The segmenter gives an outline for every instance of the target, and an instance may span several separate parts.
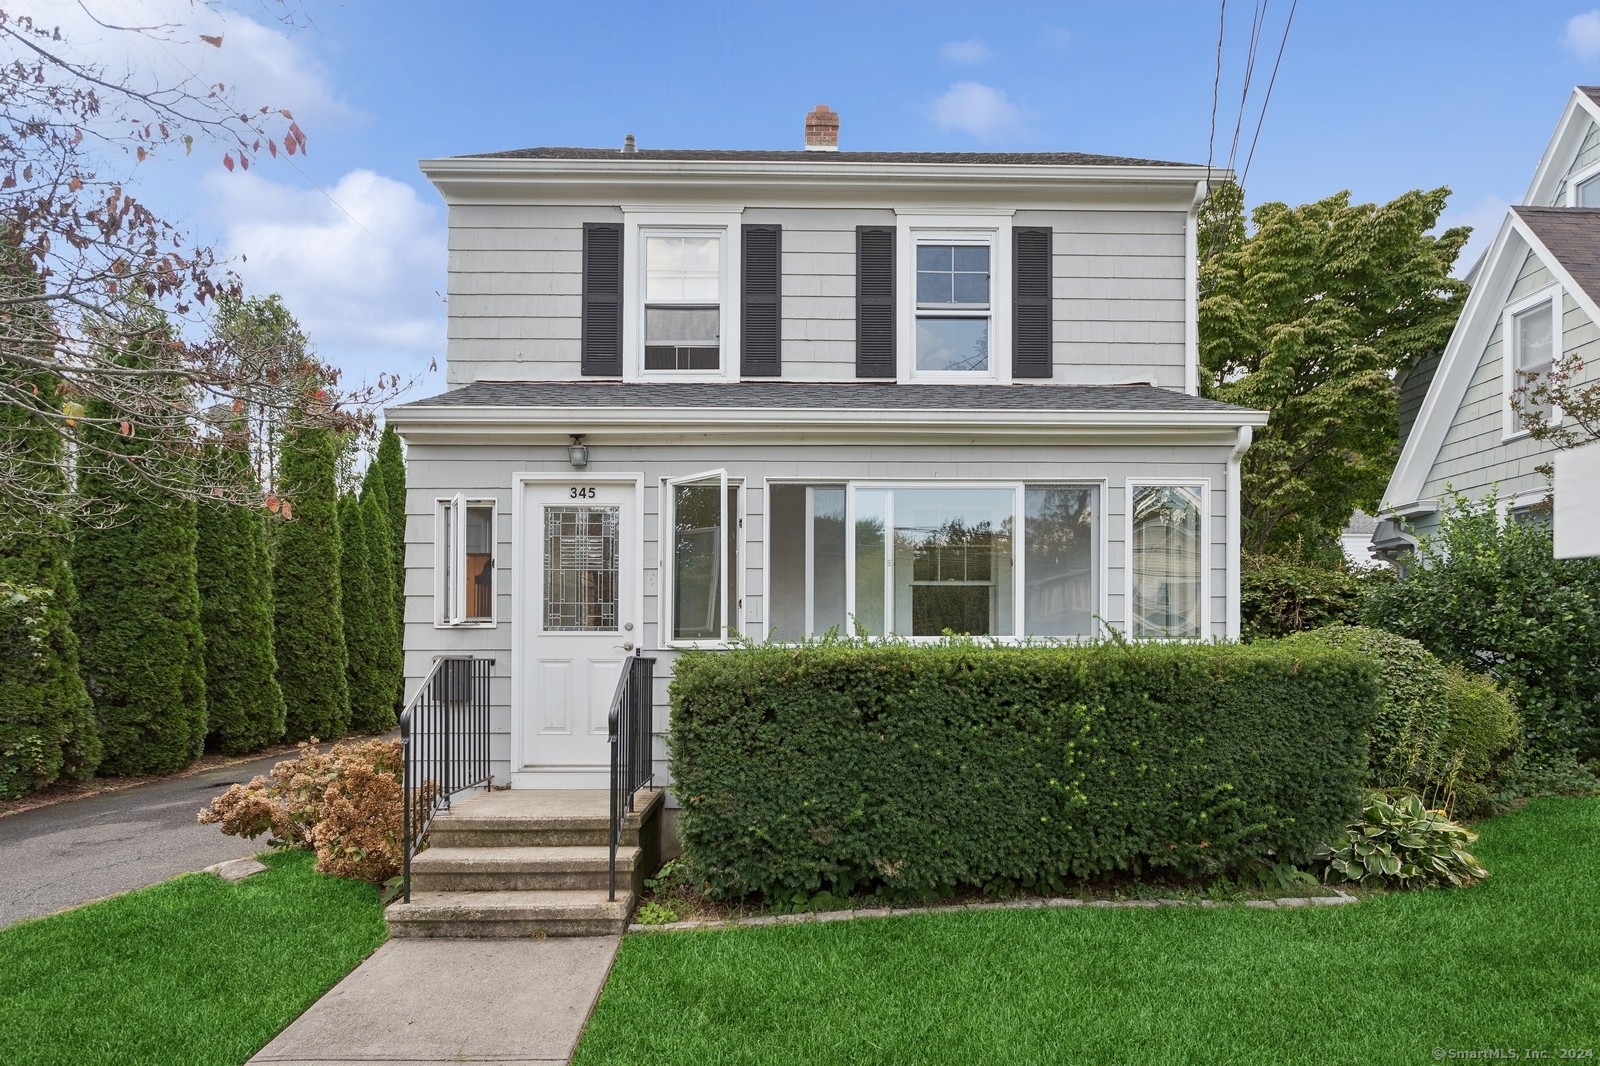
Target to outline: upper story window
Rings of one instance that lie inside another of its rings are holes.
[[[935,237],[919,240],[916,249],[916,299],[915,370],[922,372],[989,372],[990,366],[991,240],[957,242]]]
[[[643,327],[643,368],[647,371],[718,371],[721,365],[722,253],[719,233],[657,233],[647,232],[642,235],[644,286]]]
[[[1591,208],[1600,206],[1600,174],[1576,185],[1573,194],[1574,206]]]
[[[1503,329],[1503,346],[1505,350],[1506,436],[1521,434],[1529,430],[1511,398],[1554,368],[1558,355],[1558,339],[1560,335],[1560,289],[1548,289],[1508,309]],[[1560,414],[1552,405],[1532,403],[1523,392],[1520,397],[1522,411],[1536,412],[1548,422],[1559,421]]]

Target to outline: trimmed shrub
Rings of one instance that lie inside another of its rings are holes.
[[[795,648],[765,646],[718,653],[690,652],[675,661],[669,748],[687,860],[713,897],[763,896],[786,903],[824,890],[842,896],[872,885],[891,894],[934,895],[959,887],[1059,886],[1066,880],[1160,871],[1182,876],[1227,873],[1266,855],[1301,863],[1356,814],[1376,693],[1372,667],[1356,655],[1326,646],[1101,644],[1077,647],[994,647],[958,642],[934,646],[824,642]]]
[[[404,620],[406,473],[403,447],[397,431],[391,426],[386,426],[382,434],[374,462],[381,475],[384,488],[384,502],[389,514],[389,540],[393,558],[396,618]]]
[[[1348,570],[1309,564],[1295,554],[1274,556],[1246,556],[1241,561],[1241,635],[1244,640],[1275,637],[1341,623],[1358,621],[1361,602],[1360,583]]]
[[[355,744],[336,744],[323,754],[310,744],[301,744],[297,758],[276,763],[268,777],[257,776],[247,785],[233,785],[198,814],[200,824],[218,824],[223,833],[253,839],[267,832],[271,847],[314,850],[317,871],[334,876],[355,878],[380,884],[398,874],[403,860],[403,826],[401,748],[398,741],[372,740]]]
[[[347,655],[347,678],[351,713],[350,726],[353,731],[370,734],[385,732],[395,724],[391,679],[385,669],[386,650],[389,628],[386,624],[387,605],[381,610],[375,600],[371,581],[367,538],[362,520],[363,508],[355,496],[346,494],[339,502],[341,544],[341,606]]]
[[[1314,644],[1344,648],[1358,652],[1377,667],[1380,690],[1377,713],[1369,733],[1369,771],[1365,783],[1376,789],[1411,789],[1425,794],[1436,790],[1449,774],[1451,762],[1444,743],[1450,728],[1449,706],[1446,699],[1447,674],[1444,665],[1419,643],[1378,629],[1341,625],[1286,637],[1282,642],[1285,647],[1302,648]]]
[[[367,536],[367,569],[381,633],[379,666],[391,694],[391,719],[402,707],[404,686],[403,667],[403,636],[402,621],[396,613],[396,598],[394,593],[391,543],[389,537],[389,517],[385,501],[385,488],[381,474],[375,466],[369,466],[361,493],[363,528]]]
[[[256,751],[280,740],[285,730],[285,703],[278,682],[274,647],[272,575],[267,546],[266,512],[221,502],[200,505],[197,515],[197,569],[206,674],[208,741],[228,755]],[[216,460],[248,467],[248,453],[230,448]]]
[[[281,448],[279,494],[288,504],[288,519],[277,526],[273,580],[274,596],[274,633],[279,682],[286,704],[286,738],[297,741],[314,737],[332,739],[345,735],[350,719],[344,627],[341,613],[340,542],[335,477],[337,446],[333,433],[325,429],[301,428],[286,435]]]
[[[1500,770],[1521,744],[1521,721],[1509,696],[1492,678],[1466,670],[1457,663],[1447,664],[1444,697],[1448,711],[1448,724],[1442,747],[1451,761],[1452,779],[1443,805],[1451,812],[1470,817],[1486,810],[1499,782]]]
[[[1501,520],[1493,495],[1474,503],[1458,495],[1448,506],[1437,533],[1421,542],[1419,561],[1391,583],[1372,586],[1366,594],[1366,621],[1417,640],[1442,658],[1491,675],[1511,688],[1521,713],[1530,756],[1544,764],[1571,764],[1574,753],[1581,758],[1600,757],[1600,559],[1560,560],[1554,558],[1552,532],[1547,526]]]
[[[80,596],[74,622],[81,642],[81,671],[101,725],[104,747],[101,773],[128,775],[169,773],[184,768],[201,754],[207,732],[204,652],[195,556],[197,536],[195,504],[158,494],[125,473],[125,464],[136,463],[149,446],[139,432],[139,413],[125,414],[100,401],[88,404],[82,435],[88,447],[80,455],[77,489],[85,507],[73,543],[72,566]],[[162,350],[125,352],[124,361],[128,366],[159,366]],[[150,347],[161,350],[164,323],[152,316]],[[183,403],[179,384],[174,383],[174,404]]]

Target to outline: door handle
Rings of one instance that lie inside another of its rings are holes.
[[[620,649],[615,645],[613,650],[622,650],[626,652],[630,652],[634,650],[634,645],[630,640],[622,645],[621,644]]]

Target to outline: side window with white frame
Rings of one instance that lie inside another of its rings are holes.
[[[1136,483],[1129,485],[1129,554],[1130,632],[1134,638],[1199,639],[1205,636],[1206,583],[1205,484]]]
[[[1560,412],[1547,402],[1535,404],[1525,391],[1552,371],[1558,361],[1561,332],[1561,294],[1559,289],[1549,289],[1508,308],[1502,327],[1502,347],[1506,370],[1504,384],[1506,413],[1504,436],[1509,437],[1528,432],[1528,428],[1513,398],[1519,399],[1521,412],[1537,413],[1547,424],[1559,422]]]
[[[741,535],[743,510],[742,485],[729,480],[725,470],[715,470],[664,481],[665,555],[663,566],[666,589],[663,620],[669,647],[727,643],[730,631],[738,631],[742,624],[741,570],[742,566]]]
[[[443,625],[487,625],[495,622],[495,502],[483,500],[470,500],[461,494],[440,502],[437,570],[438,582],[439,623]]]

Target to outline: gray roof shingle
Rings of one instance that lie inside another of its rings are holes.
[[[1098,412],[1248,412],[1243,408],[1152,386],[898,384],[890,382],[819,383],[756,381],[734,382],[484,381],[402,405],[397,410],[448,407],[535,407],[710,408],[812,410],[1044,410]]]
[[[1600,209],[1560,207],[1532,207],[1519,205],[1512,208],[1545,247],[1560,263],[1591,299],[1600,302]]]
[[[1122,166],[1185,167],[1202,165],[1155,160],[1069,152],[1000,153],[964,152],[914,152],[754,150],[642,149],[627,154],[614,148],[534,147],[453,157],[459,159],[508,159],[641,162],[804,162],[822,165],[849,163],[962,164],[1066,166]]]

